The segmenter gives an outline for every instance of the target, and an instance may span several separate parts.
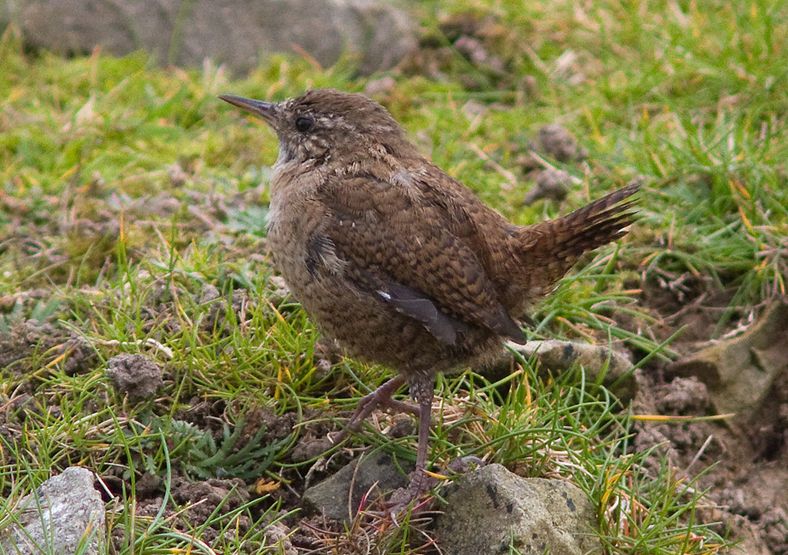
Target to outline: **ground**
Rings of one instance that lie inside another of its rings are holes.
[[[10,508],[46,478],[73,464],[96,471],[109,511],[107,532],[113,554],[182,548],[221,553],[434,553],[429,517],[414,517],[399,528],[370,510],[345,527],[301,511],[300,495],[363,450],[377,448],[412,460],[416,443],[411,419],[380,413],[345,447],[326,452],[326,433],[338,430],[358,399],[389,376],[388,370],[337,357],[315,346],[319,334],[272,270],[264,239],[270,169],[278,151],[274,134],[216,100],[222,92],[279,100],[320,85],[367,92],[386,105],[426,155],[514,222],[525,224],[562,214],[636,178],[642,182],[640,218],[627,238],[586,258],[534,312],[530,339],[563,338],[609,345],[633,357],[640,391],[633,400],[617,398],[578,369],[555,375],[519,359],[502,379],[475,369],[439,380],[431,460],[438,469],[460,455],[473,454],[527,476],[559,477],[579,485],[596,507],[601,538],[610,553],[718,553],[743,538],[743,553],[785,553],[786,384],[783,372],[759,413],[719,418],[701,381],[670,374],[670,362],[751,329],[766,308],[785,296],[788,219],[785,20],[780,2],[642,3],[554,1],[536,4],[455,1],[422,5],[422,46],[403,66],[387,75],[357,78],[350,59],[329,70],[296,58],[276,58],[240,80],[209,64],[201,70],[157,70],[142,54],[116,59],[99,53],[67,60],[24,49],[11,29],[0,40],[0,218],[0,531],[10,524]],[[566,196],[523,202],[542,170],[562,170]],[[561,125],[578,141],[549,148],[539,134],[545,126]],[[140,387],[124,379],[138,364],[154,381]]]

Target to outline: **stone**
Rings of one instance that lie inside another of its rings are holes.
[[[16,555],[37,555],[44,553],[95,555],[103,552],[106,529],[104,504],[99,493],[94,487],[95,478],[91,471],[80,467],[68,467],[60,474],[44,482],[36,491],[24,497],[17,506],[9,527],[0,529],[0,553],[12,553]]]
[[[632,371],[633,364],[625,355],[613,350],[605,345],[596,345],[578,342],[557,340],[537,340],[521,345],[510,342],[506,345],[527,360],[535,357],[542,368],[559,371],[567,370],[576,364],[581,365],[591,380],[595,381],[602,376],[602,383],[609,387],[622,401],[632,400],[637,391],[637,384]],[[508,374],[513,360],[512,353],[508,350],[504,350],[492,365],[492,373],[488,377],[494,377],[501,373]]]
[[[363,455],[349,463],[333,475],[305,491],[302,500],[303,504],[307,510],[318,513],[336,521],[351,520],[357,511],[362,500],[366,496],[371,500],[382,494],[404,487],[408,484],[408,475],[413,469],[413,463],[398,461],[388,454],[379,451]],[[352,494],[349,508],[348,503],[351,486]]]
[[[442,553],[449,555],[469,555],[517,552],[526,555],[549,553],[565,555],[580,555],[603,552],[599,541],[594,533],[595,511],[584,493],[575,486],[565,481],[536,478],[525,478],[515,475],[499,464],[491,464],[463,476],[447,487],[444,497],[446,504],[442,514],[436,518],[435,537]]]
[[[695,376],[706,385],[712,405],[720,413],[738,413],[745,416],[754,414],[767,399],[778,377],[785,374],[788,370],[788,302],[781,300],[772,304],[752,327],[740,336],[715,342],[696,352],[671,364],[667,370],[670,375],[686,377]]]
[[[30,46],[65,54],[87,54],[97,46],[112,54],[123,55],[140,49],[152,54],[160,63],[198,67],[209,58],[237,73],[247,72],[257,66],[260,60],[277,53],[289,53],[307,57],[323,66],[331,66],[347,51],[357,58],[360,71],[366,74],[391,68],[417,46],[417,26],[409,15],[395,6],[378,0],[196,0],[188,2],[180,0],[138,0],[130,3],[111,0],[29,0],[24,2],[5,2],[5,8],[0,8],[0,25],[10,20],[20,28],[25,42]]]
[[[110,359],[107,363],[106,375],[110,378],[115,388],[122,394],[127,394],[132,401],[147,399],[153,397],[158,389],[163,384],[162,375],[162,369],[155,362],[140,354],[120,354]]]

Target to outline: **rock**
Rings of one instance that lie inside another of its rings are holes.
[[[609,387],[623,402],[633,398],[637,390],[637,386],[632,369],[632,364],[626,356],[613,350],[606,346],[559,340],[546,340],[544,341],[530,341],[524,345],[511,343],[506,344],[526,359],[535,358],[543,368],[561,371],[567,370],[575,364],[581,365],[592,380],[597,380],[604,371],[602,382]],[[512,361],[511,351],[504,350],[493,365],[492,375],[496,376],[501,372],[509,373]]]
[[[163,384],[162,377],[162,369],[154,362],[143,355],[135,354],[121,354],[110,359],[107,364],[106,374],[110,379],[115,389],[128,395],[131,400],[143,400],[153,397],[158,389]]]
[[[199,0],[188,2],[177,0],[141,0],[133,2],[118,2],[114,0],[31,0],[24,2],[6,2],[5,15],[0,9],[0,21],[9,20],[19,26],[27,45],[66,54],[89,53],[96,45],[117,56],[143,49],[163,63],[199,67],[205,58],[210,58],[236,72],[245,72],[257,66],[259,59],[278,53],[305,54],[324,66],[331,66],[348,49],[358,58],[359,68],[365,74],[392,67],[416,47],[416,25],[406,13],[388,3],[377,0]]]
[[[369,499],[373,499],[383,493],[392,491],[406,486],[409,481],[407,476],[413,469],[413,464],[394,460],[388,453],[374,452],[362,456],[345,466],[333,475],[305,491],[302,500],[304,505],[308,510],[322,514],[331,519],[339,521],[351,519],[357,511],[362,498],[370,492]],[[353,490],[349,508],[348,501],[351,485]]]
[[[10,526],[0,530],[0,553],[12,553],[16,555],[37,555],[41,553],[71,554],[78,552],[84,555],[91,555],[103,552],[104,538],[106,537],[104,504],[99,493],[94,487],[94,474],[88,470],[78,467],[68,467],[60,474],[44,482],[35,492],[24,497],[15,509],[15,515],[6,523]]]
[[[579,555],[589,553],[602,553],[601,547],[593,532],[596,516],[592,505],[583,492],[567,482],[537,478],[523,478],[510,472],[500,465],[492,464],[463,476],[448,487],[444,497],[447,504],[443,513],[436,520],[435,536],[442,553],[449,555],[476,555],[482,553],[510,553],[513,548],[523,555],[549,553],[567,555]]]
[[[527,193],[524,200],[524,205],[530,205],[539,200],[545,198],[561,202],[566,196],[569,188],[573,182],[572,178],[566,171],[550,168],[537,172],[536,181],[536,186]]]
[[[788,372],[788,357],[786,353],[788,342],[788,302],[778,300],[767,309],[757,323],[740,336],[714,343],[693,354],[671,364],[668,368],[668,374],[680,376],[695,376],[706,385],[712,405],[720,413],[738,413],[744,415],[753,415],[766,400],[778,377]]]

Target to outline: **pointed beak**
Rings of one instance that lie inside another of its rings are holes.
[[[231,95],[220,95],[219,98],[224,101],[250,112],[255,115],[263,119],[274,127],[277,113],[277,103],[268,102]]]

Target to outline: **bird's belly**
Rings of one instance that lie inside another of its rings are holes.
[[[340,273],[331,272],[326,266],[308,267],[308,238],[314,230],[308,221],[297,221],[284,217],[269,232],[268,239],[275,265],[285,280],[295,299],[299,301],[310,317],[324,335],[336,340],[350,356],[370,362],[380,363],[405,374],[444,371],[466,364],[484,352],[498,346],[500,342],[489,331],[471,327],[456,345],[450,346],[439,341],[419,322],[400,313],[377,297],[356,287]]]
[[[283,266],[283,276],[288,283],[294,296],[301,304],[323,335],[337,341],[346,353],[353,358],[384,365],[405,374],[445,371],[467,364],[486,352],[495,348],[501,343],[495,336],[486,330],[471,328],[457,345],[449,346],[436,339],[421,323],[399,313],[372,295],[360,291],[340,277],[326,274],[306,281],[301,272],[289,278]]]
[[[416,372],[438,367],[442,362],[450,359],[450,349],[438,341],[419,323],[398,313],[371,295],[360,291],[340,278],[332,276],[315,280],[306,286],[302,293],[296,293],[306,311],[324,334],[336,340],[349,355],[371,362],[380,363],[406,373]]]

